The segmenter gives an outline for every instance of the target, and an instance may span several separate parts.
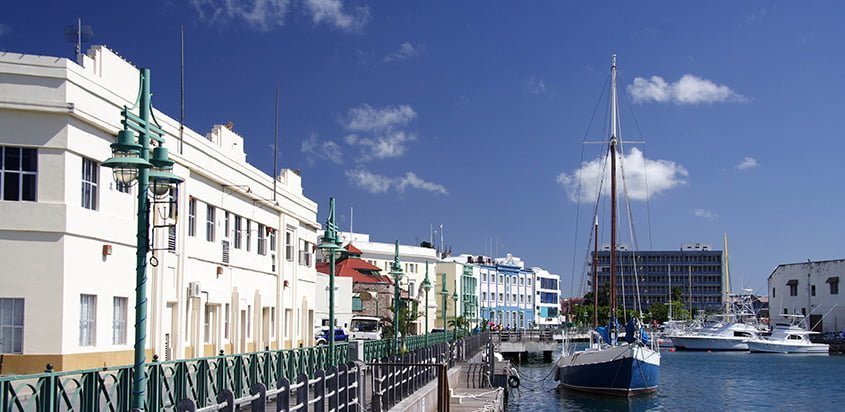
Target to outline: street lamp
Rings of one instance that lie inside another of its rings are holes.
[[[443,333],[446,333],[447,329],[447,306],[448,302],[447,299],[448,295],[448,291],[446,285],[446,273],[442,273],[442,288],[440,293],[442,297],[442,307],[443,329]]]
[[[149,205],[148,190],[152,189],[152,196],[157,197],[167,196],[184,179],[172,173],[173,162],[169,159],[167,151],[163,146],[165,133],[152,116],[150,85],[150,70],[145,68],[140,70],[140,88],[138,98],[132,108],[124,106],[122,113],[124,129],[118,132],[117,141],[111,145],[112,157],[103,162],[103,166],[112,169],[115,182],[122,185],[131,186],[138,182],[137,206],[135,328],[133,379],[130,406],[133,410],[142,411],[144,407],[146,380],[144,368],[145,360],[147,306],[146,290],[147,276],[147,256],[150,250],[149,239]],[[151,158],[149,149],[155,145]],[[138,108],[138,116],[131,112]],[[136,143],[135,132],[138,134]]]
[[[398,337],[399,331],[399,314],[400,292],[399,284],[403,274],[399,258],[399,243],[397,239],[395,243],[395,252],[393,264],[389,273],[393,276],[394,284],[393,324],[394,330],[393,336],[394,342],[394,354],[399,354],[399,341]]]
[[[452,296],[452,301],[453,299],[455,309],[454,328],[455,334],[455,338],[457,338],[458,316],[459,311],[459,307],[458,303],[459,297],[457,291],[457,279],[455,279],[455,289]]]
[[[428,332],[429,306],[429,292],[432,287],[428,274],[428,261],[426,261],[426,266],[425,277],[422,284],[423,288],[425,292],[425,331],[424,329],[425,337],[425,341],[426,347],[428,344],[428,338],[429,330]]]
[[[335,199],[330,197],[329,214],[327,219],[322,242],[318,247],[325,259],[329,260],[329,329],[328,336],[329,352],[328,357],[329,365],[334,365],[335,351],[335,299],[335,289],[334,284],[336,272],[336,260],[344,250],[340,245],[340,240],[337,233],[337,227],[335,223]]]

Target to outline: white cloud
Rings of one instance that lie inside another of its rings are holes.
[[[377,109],[367,104],[349,110],[343,126],[349,131],[375,132],[392,129],[398,126],[404,125],[417,118],[417,114],[409,105],[388,106],[381,109]]]
[[[301,3],[288,0],[189,0],[198,15],[199,20],[210,25],[218,25],[233,22],[241,22],[246,23],[247,27],[263,31],[268,31],[284,26],[286,17],[292,6],[297,6]],[[324,22],[342,30],[356,31],[364,27],[369,20],[370,16],[369,10],[366,6],[357,8],[351,13],[345,10],[341,0],[305,0],[302,11],[310,15],[314,23],[318,24]]]
[[[391,177],[370,172],[364,168],[360,168],[345,171],[346,176],[352,184],[368,192],[376,194],[388,192],[391,189],[402,192],[409,188],[421,190],[445,195],[449,193],[444,186],[433,182],[429,182],[420,178],[413,172],[407,172],[403,177]]]
[[[366,25],[370,18],[370,12],[368,6],[355,7],[353,11],[345,10],[343,3],[339,0],[306,0],[305,4],[311,15],[314,23],[318,23],[325,22],[343,30],[354,31],[360,30]]]
[[[12,32],[12,27],[6,24],[0,23],[0,37],[1,37]]]
[[[690,74],[685,74],[677,82],[667,83],[661,76],[652,76],[649,80],[638,76],[627,88],[628,93],[632,96],[634,102],[642,103],[655,102],[671,102],[679,105],[688,104],[727,102],[743,102],[747,100],[744,96],[735,92],[727,86],[717,84],[707,79],[700,78]]]
[[[418,45],[416,47],[409,42],[405,42],[400,45],[399,49],[395,52],[387,55],[384,59],[385,62],[397,61],[409,59],[418,56],[422,50],[422,46]]]
[[[307,139],[303,140],[300,148],[303,155],[304,153],[309,164],[313,164],[316,159],[328,160],[336,164],[343,164],[342,147],[333,141],[321,141],[318,139],[316,134],[311,134]]]
[[[695,216],[703,218],[709,220],[714,220],[719,216],[711,211],[704,209],[698,208],[693,211],[693,212]]]
[[[753,168],[758,166],[758,164],[757,160],[752,157],[746,157],[735,167],[740,170],[745,170]]]
[[[407,149],[407,143],[416,140],[415,135],[400,131],[391,131],[383,135],[372,138],[365,137],[361,137],[355,134],[349,135],[344,138],[345,143],[351,146],[362,146],[362,151],[360,161],[369,161],[375,159],[383,159],[403,156]]]
[[[548,90],[543,80],[532,76],[526,82],[525,90],[529,93],[534,95],[538,95],[543,94]]]
[[[364,169],[355,169],[353,170],[347,170],[345,173],[347,177],[354,185],[371,193],[383,193],[388,191],[393,183],[393,179],[386,176],[372,173]]]
[[[408,187],[443,194],[449,194],[444,186],[436,183],[426,181],[421,179],[413,172],[407,172],[405,176],[400,179],[397,185],[397,189],[400,191],[404,191],[406,187]]]
[[[640,150],[633,148],[629,154],[622,156],[623,162],[617,162],[617,176],[621,176],[622,169],[624,165],[625,181],[629,198],[633,200],[645,200],[649,195],[653,196],[686,183],[684,178],[688,176],[688,172],[683,166],[672,161],[646,159]],[[583,162],[579,168],[570,174],[564,173],[558,175],[557,180],[566,190],[571,200],[576,203],[579,198],[583,201],[594,201],[601,185],[603,195],[610,195],[610,172],[609,159],[600,157],[588,162]],[[620,194],[624,193],[621,179],[618,188]]]

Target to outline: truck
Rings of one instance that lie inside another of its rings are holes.
[[[355,340],[378,340],[382,339],[381,328],[381,323],[379,317],[367,316],[353,316],[351,321],[350,330],[350,339]]]

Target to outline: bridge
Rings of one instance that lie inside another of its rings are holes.
[[[573,329],[567,330],[530,330],[496,331],[490,333],[490,335],[496,351],[504,355],[515,356],[522,362],[526,361],[528,353],[543,353],[545,362],[552,362],[552,354],[555,350],[559,349],[563,341],[564,334],[566,334],[569,341],[582,342],[588,341],[590,332]]]

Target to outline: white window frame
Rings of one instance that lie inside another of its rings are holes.
[[[266,235],[266,226],[258,222],[257,245],[257,253],[262,256],[267,254]]]
[[[235,221],[234,226],[234,249],[241,249],[242,245],[242,236],[243,238],[242,229],[242,217],[236,214],[234,220]]]
[[[214,242],[216,237],[216,215],[217,215],[215,206],[208,204],[207,203],[206,225],[206,240],[209,242]]]
[[[37,196],[38,180],[37,176],[38,170],[38,153],[36,148],[32,148],[11,146],[0,146],[0,180],[0,200],[15,201],[37,201]],[[10,180],[16,180],[18,189],[13,195],[7,198],[5,193],[6,189],[5,185],[7,177]],[[10,163],[6,161],[5,157],[10,149],[13,150],[18,150],[17,163],[17,168],[12,168]],[[24,155],[25,151],[33,156],[34,164],[32,168],[28,167],[24,168]],[[32,185],[32,198],[24,199],[24,188],[28,180]]]
[[[11,342],[0,342],[0,353],[19,354],[23,354],[25,309],[25,302],[24,298],[0,298],[0,336],[12,336]]]
[[[80,312],[79,335],[79,346],[96,346],[96,319],[97,297],[96,295],[82,294],[80,296]]]
[[[285,259],[288,261],[294,261],[294,234],[292,230],[285,230]]]
[[[196,217],[197,203],[197,199],[190,197],[188,203],[188,236],[193,237],[196,235]]]
[[[82,162],[81,187],[81,207],[92,210],[98,210],[99,190],[99,164],[94,160],[83,157]]]
[[[125,345],[127,341],[127,328],[128,306],[128,298],[116,296],[113,299],[113,317],[112,344],[117,345]]]

